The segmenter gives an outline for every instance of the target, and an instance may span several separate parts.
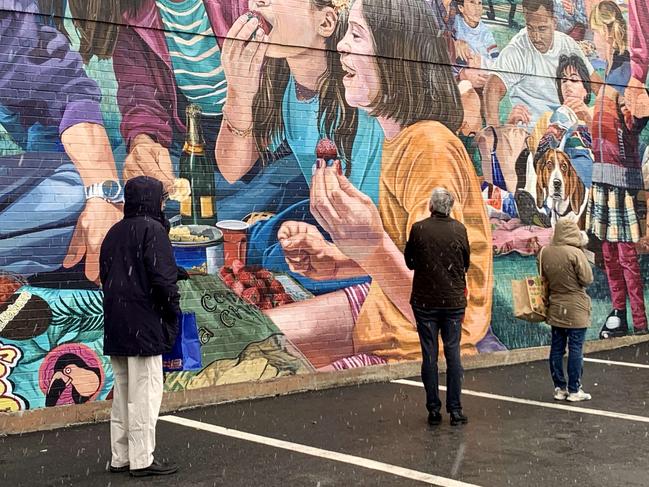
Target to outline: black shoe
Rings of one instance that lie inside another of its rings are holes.
[[[435,426],[441,424],[442,420],[442,416],[440,412],[430,412],[428,416],[428,424],[432,426]]]
[[[130,468],[129,465],[124,466],[120,467],[115,467],[111,465],[110,464],[109,471],[112,473],[123,473],[128,472]]]
[[[609,315],[606,320],[600,331],[599,336],[600,339],[605,339],[626,336],[628,333],[628,325],[626,313],[626,310],[613,310]],[[619,320],[619,327],[609,327],[609,323],[615,319]]]
[[[176,473],[178,470],[178,466],[174,464],[169,464],[160,462],[154,459],[153,463],[149,467],[142,469],[130,470],[130,475],[134,477],[140,477],[160,475],[168,475]]]
[[[645,335],[649,334],[649,328],[644,328],[640,329],[635,329],[634,331],[634,335],[637,336]]]
[[[450,413],[450,423],[452,426],[456,426],[462,424],[467,424],[468,422],[468,417],[463,414],[461,410],[459,411],[454,411]]]

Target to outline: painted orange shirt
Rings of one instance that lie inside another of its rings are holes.
[[[493,280],[492,244],[490,225],[481,194],[479,181],[469,156],[458,138],[441,123],[432,121],[422,121],[404,129],[394,139],[384,141],[379,191],[379,210],[385,230],[399,249],[403,252],[413,223],[429,217],[429,200],[433,187],[445,186],[457,199],[451,216],[466,225],[471,249],[471,265],[467,276],[468,302],[463,328],[462,347],[464,353],[475,353],[475,346],[485,335],[490,324]],[[416,360],[421,358],[420,346],[416,329],[383,292],[377,283],[373,283],[358,319],[354,332],[354,348],[359,353],[372,353],[389,360]]]

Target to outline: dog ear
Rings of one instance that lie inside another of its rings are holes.
[[[570,164],[570,176],[571,184],[573,188],[570,194],[570,202],[572,209],[575,214],[579,214],[581,207],[586,196],[586,191],[585,186],[579,177],[574,168]]]
[[[545,164],[547,157],[548,152],[547,151],[536,159],[536,171],[537,175],[536,190],[536,200],[537,208],[542,208],[544,204],[545,196],[545,189],[547,185],[547,180],[545,168]]]

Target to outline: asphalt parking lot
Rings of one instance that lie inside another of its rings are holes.
[[[135,480],[127,474],[110,474],[107,469],[110,460],[109,427],[106,423],[0,438],[0,486],[83,486],[170,485],[193,486],[398,486],[437,485],[445,487],[547,486],[562,485],[646,487],[649,455],[649,342],[630,347],[587,355],[583,388],[594,396],[592,401],[581,403],[556,402],[552,398],[552,388],[546,361],[467,371],[465,377],[464,412],[470,417],[467,426],[451,427],[447,415],[442,426],[427,426],[423,390],[418,378],[235,403],[185,411],[161,417],[158,427],[158,456],[178,463],[181,469],[175,476]]]

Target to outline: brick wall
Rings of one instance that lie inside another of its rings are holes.
[[[595,340],[614,305],[625,310],[629,331],[646,325],[643,295],[649,262],[645,257],[646,211],[643,171],[649,98],[645,89],[648,40],[642,28],[648,8],[646,0],[629,3],[537,0],[491,3],[396,0],[131,1],[113,2],[5,0],[0,3],[0,274],[0,411],[17,411],[109,399],[112,388],[111,360],[103,354],[103,315],[97,254],[106,231],[121,218],[120,189],[130,178],[145,175],[161,180],[171,195],[165,211],[172,224],[191,225],[194,242],[173,242],[177,260],[193,277],[179,283],[183,312],[195,314],[201,344],[202,368],[166,374],[165,390],[174,391],[419,359],[419,347],[408,304],[411,279],[401,257],[411,224],[428,216],[428,200],[433,187],[446,186],[456,198],[453,216],[466,224],[472,247],[462,351],[473,354],[548,344],[548,326],[517,321],[512,314],[511,280],[534,274],[537,249],[549,243],[557,216],[573,216],[590,236],[596,280],[589,290],[593,303],[593,323],[587,338]],[[201,142],[209,171],[207,179],[182,156]],[[188,137],[186,110],[192,104],[199,106],[202,141]],[[330,138],[329,154],[317,162],[316,144]]]

